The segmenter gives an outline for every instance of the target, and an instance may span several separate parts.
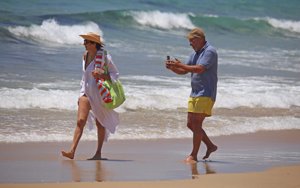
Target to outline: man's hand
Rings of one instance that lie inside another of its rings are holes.
[[[176,67],[181,67],[182,64],[181,61],[175,58],[174,65]]]
[[[175,60],[169,60],[165,61],[166,67],[168,69],[170,69],[180,67],[181,62],[179,60],[175,58]]]
[[[171,69],[173,62],[170,60],[166,60],[165,63],[167,69]]]

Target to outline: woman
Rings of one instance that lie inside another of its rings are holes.
[[[104,140],[108,140],[107,139],[110,133],[114,133],[119,122],[118,113],[113,110],[108,109],[103,106],[104,102],[99,92],[96,80],[106,80],[110,79],[110,80],[114,81],[118,79],[119,73],[111,58],[103,49],[103,43],[100,36],[94,33],[88,33],[84,35],[80,35],[84,40],[84,45],[86,49],[83,59],[83,74],[81,83],[81,87],[80,96],[78,102],[78,106],[77,125],[74,133],[73,142],[69,151],[63,151],[61,152],[63,156],[68,158],[73,159],[76,151],[77,146],[81,137],[85,126],[87,121],[92,122],[87,120],[95,120],[96,125],[97,129],[98,141],[97,149],[95,154],[90,160],[101,160],[101,151]],[[100,53],[104,54],[104,58],[106,63],[107,69],[107,73],[103,73],[95,69],[96,54]]]

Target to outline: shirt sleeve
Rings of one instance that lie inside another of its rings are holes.
[[[110,75],[111,80],[114,82],[118,80],[119,78],[119,72],[115,64],[113,63],[112,58],[108,53],[107,55],[108,71]]]
[[[192,61],[195,54],[196,53],[190,55],[188,60],[187,60],[185,64],[190,65],[192,65]]]
[[[209,49],[205,51],[202,58],[200,58],[200,60],[199,64],[204,66],[207,70],[208,69],[214,65],[217,61],[217,54],[214,50],[210,49]]]

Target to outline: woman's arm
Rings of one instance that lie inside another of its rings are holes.
[[[119,76],[119,72],[115,64],[114,64],[110,55],[107,55],[106,61],[106,65],[104,66],[107,66],[107,74],[99,72],[94,70],[92,73],[95,79],[99,79],[110,80],[114,81],[118,80]]]

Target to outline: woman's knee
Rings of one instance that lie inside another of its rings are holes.
[[[78,119],[77,122],[77,127],[81,128],[82,129],[83,129],[86,123],[86,120],[84,119]]]
[[[98,129],[102,130],[106,129],[101,125],[101,122],[100,124],[97,120],[96,123],[96,125]]]

